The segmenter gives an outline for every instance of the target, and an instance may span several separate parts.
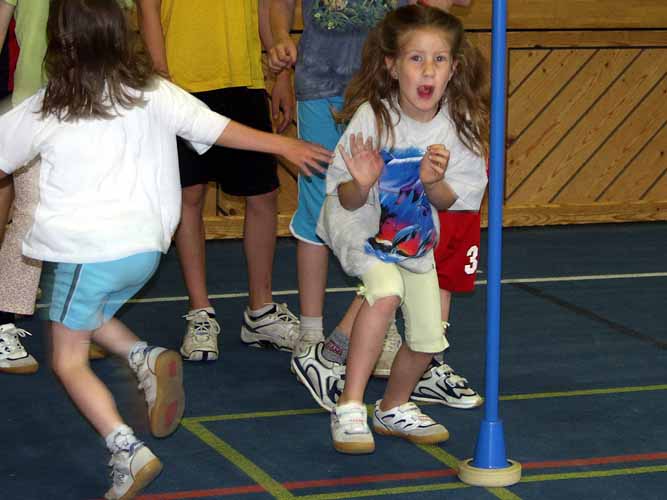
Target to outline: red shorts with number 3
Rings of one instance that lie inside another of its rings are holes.
[[[439,211],[440,227],[440,239],[434,253],[437,274],[440,288],[452,292],[469,292],[473,290],[478,266],[480,238],[480,212]]]

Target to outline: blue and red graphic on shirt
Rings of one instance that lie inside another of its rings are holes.
[[[419,177],[419,168],[424,152],[416,148],[380,152],[385,164],[379,182],[379,195],[381,207],[380,226],[378,234],[374,237],[368,239],[365,245],[365,251],[385,262],[396,263],[408,258],[421,257],[435,246],[437,238],[435,226],[432,216],[431,207]]]

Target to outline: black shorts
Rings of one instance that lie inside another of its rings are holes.
[[[251,151],[233,149],[214,145],[203,155],[198,154],[188,146],[186,142],[178,138],[178,151],[181,186],[184,187],[216,181],[225,193],[237,196],[251,196],[265,194],[273,191],[279,187],[279,181],[277,173],[277,161],[273,155]],[[272,132],[272,128],[267,98],[264,89],[249,89],[244,86],[196,93],[192,94],[208,105],[210,109],[242,124],[267,132]]]

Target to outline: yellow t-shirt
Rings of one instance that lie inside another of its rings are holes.
[[[264,88],[264,77],[262,69],[257,0],[162,0],[161,19],[165,42],[167,62],[172,80],[178,85],[191,92],[199,92],[234,87]]]

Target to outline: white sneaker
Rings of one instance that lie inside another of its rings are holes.
[[[111,469],[112,485],[105,495],[105,500],[127,500],[135,498],[139,493],[159,475],[163,467],[158,458],[140,441],[137,441],[130,446],[129,450],[121,450],[113,453],[109,465]]]
[[[241,341],[247,345],[260,348],[265,347],[270,347],[281,350],[288,351],[293,350],[299,336],[299,320],[288,308],[286,304],[279,304],[275,303],[269,311],[257,318],[253,319],[248,313],[249,309],[244,310],[243,323],[241,330]]]
[[[21,343],[18,337],[23,337],[32,335],[28,331],[18,328],[12,323],[0,325],[0,372],[16,374],[30,374],[35,373],[38,369],[39,365],[33,356],[29,354]]]
[[[187,320],[186,332],[180,352],[184,359],[190,361],[212,361],[217,360],[219,356],[218,343],[218,336],[221,330],[217,321],[204,309],[198,309],[190,312],[183,317]]]
[[[382,350],[374,368],[372,375],[379,378],[388,378],[390,375],[393,362],[402,344],[402,339],[398,332],[395,321],[392,321],[387,330],[383,343]]]
[[[329,412],[333,411],[344,387],[345,365],[332,362],[323,357],[322,352],[326,343],[320,342],[313,345],[306,346],[303,350],[294,353],[291,360],[291,368],[299,380],[308,390],[318,404]]]
[[[415,387],[411,396],[412,400],[443,404],[454,408],[465,409],[475,408],[483,404],[483,398],[473,389],[468,385],[468,381],[463,376],[457,375],[449,365],[441,363],[434,359],[428,369],[423,375]]]
[[[178,426],[184,412],[185,398],[182,380],[182,361],[177,352],[158,347],[149,347],[132,357],[130,364],[140,381],[139,388],[143,390],[148,406],[148,414],[151,433],[157,437],[164,437],[174,432]]]
[[[373,429],[379,434],[397,436],[418,444],[434,444],[446,441],[449,437],[449,433],[446,428],[421,412],[415,403],[409,402],[385,411],[380,410],[380,404],[382,400],[378,400],[375,405],[373,417]]]
[[[367,418],[367,411],[365,405],[355,402],[350,402],[343,405],[335,406],[331,413],[331,432],[334,448],[339,452],[349,454],[366,454],[374,452],[375,448],[373,436],[368,425]]]
[[[293,356],[297,353],[305,351],[308,347],[323,341],[325,340],[322,328],[306,328],[301,325],[299,331],[299,335],[296,342],[295,346],[293,350]]]

